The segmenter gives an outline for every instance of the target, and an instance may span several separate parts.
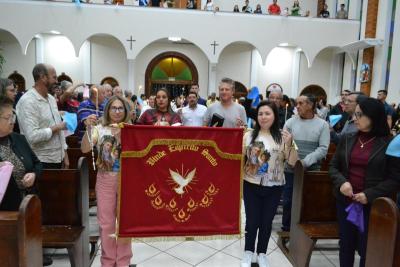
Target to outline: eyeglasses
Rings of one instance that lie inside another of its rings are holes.
[[[355,112],[354,115],[356,119],[359,119],[363,116],[365,115],[361,112]]]
[[[12,116],[6,117],[1,117],[0,115],[0,118],[5,120],[9,122],[10,124],[14,124],[16,121],[16,115],[14,114],[10,115]]]
[[[110,108],[111,112],[116,113],[124,112],[125,111],[124,107],[112,107]]]
[[[357,101],[353,100],[351,100],[347,99],[342,102],[347,103],[354,103]]]

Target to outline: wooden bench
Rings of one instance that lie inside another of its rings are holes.
[[[289,236],[280,235],[278,241],[278,245],[294,266],[298,267],[309,266],[310,258],[316,242],[319,239],[339,239],[338,225],[336,217],[336,202],[332,191],[333,186],[331,180],[326,171],[322,171],[304,172],[304,168],[299,160],[295,167],[295,173],[293,191],[292,209],[291,216],[291,230]],[[285,246],[289,239],[289,247]]]
[[[47,169],[43,170],[41,179],[38,179],[38,184],[39,193],[42,204],[42,226],[43,248],[67,248],[72,267],[85,267],[89,266],[89,216],[88,211],[89,207],[88,202],[88,166],[86,158],[79,158],[78,169],[73,169],[51,170]]]
[[[79,158],[84,157],[87,159],[89,172],[89,206],[91,207],[96,205],[96,196],[95,189],[97,173],[97,170],[94,169],[93,164],[92,156],[91,152],[87,153],[82,153],[80,149],[81,148],[68,148],[68,150],[67,151],[70,163],[70,168],[75,169],[78,167],[78,162]],[[94,154],[95,158],[95,162],[97,158],[97,152],[96,150]]]
[[[18,212],[4,211],[0,211],[0,266],[5,267],[15,267],[42,266],[42,246],[41,223],[41,206],[39,198],[33,195],[28,195],[22,201]]]
[[[66,142],[68,146],[68,148],[80,148],[80,142],[79,137],[74,135],[71,135],[66,137]]]
[[[378,198],[373,203],[371,210],[369,221],[368,238],[366,258],[366,267],[376,267],[374,266],[385,267],[400,266],[400,218],[399,211],[394,201],[389,198]]]
[[[330,143],[327,154],[323,160],[322,159],[321,166],[321,171],[328,171],[329,167],[329,164],[335,153],[336,149],[336,145],[334,143]]]

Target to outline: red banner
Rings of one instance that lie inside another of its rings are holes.
[[[119,224],[118,237],[168,237],[189,236],[240,235],[240,194],[243,129],[212,128],[202,127],[167,127],[145,126],[129,126],[125,125],[121,133],[121,142],[122,146],[119,209]]]

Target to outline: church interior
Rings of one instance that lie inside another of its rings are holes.
[[[48,63],[55,67],[59,81],[63,80],[91,85],[108,83],[136,95],[153,95],[160,87],[165,87],[173,97],[186,94],[193,83],[200,85],[199,95],[206,100],[212,93],[218,93],[219,80],[227,76],[235,81],[235,98],[246,96],[250,88],[257,87],[264,98],[271,87],[279,87],[285,95],[293,99],[305,92],[312,93],[333,105],[339,102],[342,90],[363,91],[367,96],[376,97],[380,89],[388,90],[387,103],[400,104],[400,6],[397,0],[300,0],[301,10],[300,15],[269,15],[267,9],[273,0],[249,0],[254,11],[257,4],[261,4],[262,14],[232,13],[235,4],[241,9],[245,2],[241,0],[213,0],[214,6],[218,10],[206,11],[207,1],[197,0],[196,9],[186,9],[186,0],[167,1],[170,8],[142,6],[135,0],[115,1],[119,4],[105,4],[103,0],[82,1],[54,0],[0,0],[0,76],[14,80],[20,91],[29,90],[34,84],[32,70],[36,63]],[[244,245],[244,237],[237,239],[163,241],[151,242],[138,240],[132,242],[133,254],[130,266],[145,267],[171,266],[176,267],[196,266],[201,267],[240,266]],[[339,266],[338,239],[319,239],[307,266],[322,267]],[[270,266],[292,266],[281,247],[279,234],[281,215],[278,208],[267,252]],[[71,266],[67,249],[45,248],[45,253],[51,255],[55,267]],[[95,205],[88,211],[90,235],[98,235]],[[96,239],[88,249],[94,249],[90,264],[94,266],[101,266],[99,244]],[[336,15],[343,3],[348,13],[348,19],[337,19]],[[293,0],[278,0],[280,7],[290,10],[293,4]],[[325,18],[318,16],[326,3],[331,17]],[[242,207],[242,228],[244,228],[245,215]],[[360,261],[356,255],[356,265]]]

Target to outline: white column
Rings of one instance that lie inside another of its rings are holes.
[[[366,1],[363,1],[362,12],[362,16],[360,34],[360,39],[364,39],[365,38],[366,18],[367,18],[368,0],[364,0]],[[358,54],[357,70],[356,77],[357,81],[356,82],[356,86],[355,91],[360,91],[360,85],[361,85],[359,81],[360,79],[360,71],[363,59],[363,50],[360,50]]]
[[[135,60],[133,59],[128,59],[128,85],[126,89],[127,90],[131,91],[132,93],[137,95],[138,97],[139,95],[144,92],[139,92],[139,89],[137,85],[136,87],[135,80]]]
[[[395,14],[394,28],[392,48],[392,51],[390,67],[390,72],[388,90],[388,97],[387,102],[393,102],[400,103],[400,93],[399,89],[400,79],[400,61],[398,60],[400,57],[400,2],[397,2]]]
[[[327,92],[328,102],[331,103],[335,103],[339,96],[341,91],[341,85],[343,69],[343,54],[341,53],[342,54],[337,54],[333,55],[332,61],[331,64],[331,72],[330,79],[329,92]]]
[[[345,89],[353,91],[355,90],[354,85],[355,84],[354,81],[356,78],[356,73],[354,68],[353,70],[353,65],[351,60],[347,53],[346,55],[345,53],[345,59],[344,64],[343,73],[342,90],[346,90]]]
[[[45,63],[44,60],[44,50],[43,37],[39,34],[35,36],[35,63],[37,64],[41,63]]]
[[[299,85],[300,65],[300,60],[302,51],[301,49],[297,49],[294,53],[292,64],[292,76],[291,89],[289,97],[296,98],[299,94]]]
[[[82,46],[80,53],[82,56],[83,77],[83,82],[86,83],[92,83],[91,74],[91,42],[86,40]]]
[[[385,89],[385,85],[387,65],[388,52],[390,33],[390,27],[392,11],[392,1],[379,1],[378,15],[376,33],[376,38],[385,40],[384,45],[375,47],[374,58],[374,63],[372,77],[371,91],[370,95],[375,98],[378,90]]]
[[[251,58],[250,77],[250,82],[249,87],[258,86],[257,81],[258,83],[258,68],[259,66],[258,61],[256,57],[260,57],[258,52],[254,49],[251,52]]]
[[[347,5],[350,5],[345,8],[348,10],[348,19],[356,20],[360,20],[360,14],[362,6],[361,7],[362,0],[352,0],[347,2],[350,3]],[[365,2],[367,2],[366,0]]]
[[[216,76],[217,78],[217,63],[213,63],[209,62],[208,75],[208,94],[206,95],[209,95],[214,92],[215,93],[218,95]]]

